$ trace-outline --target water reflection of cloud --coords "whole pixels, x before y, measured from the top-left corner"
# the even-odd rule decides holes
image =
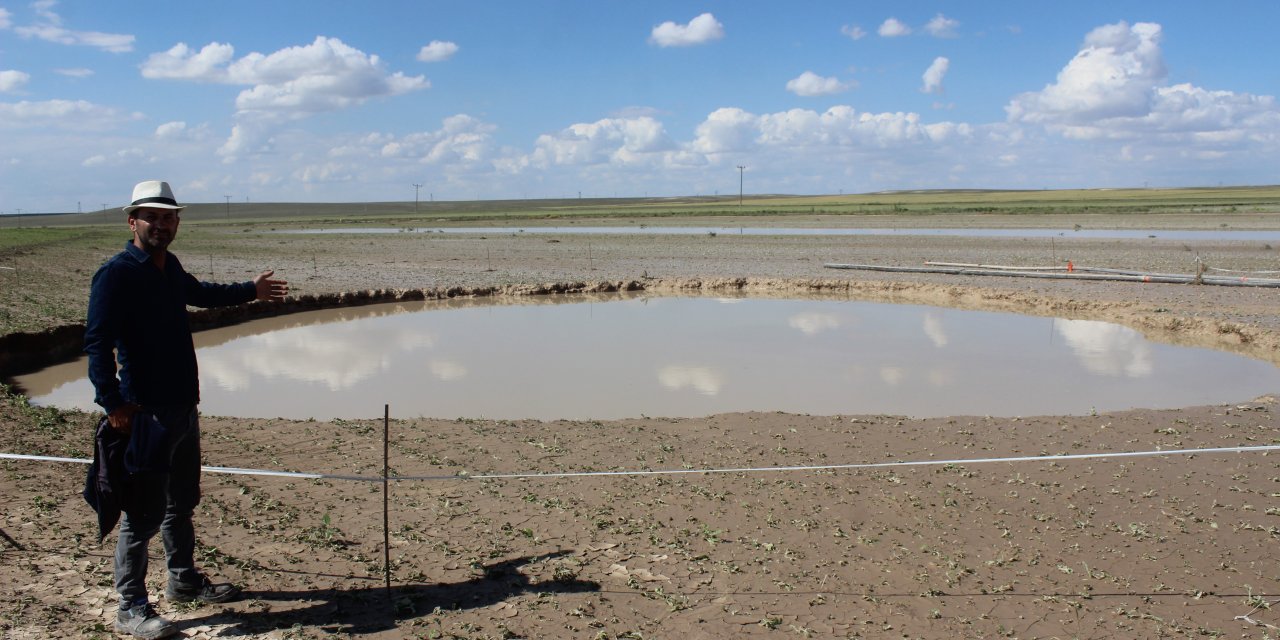
[[[956,381],[956,377],[953,370],[941,368],[930,368],[927,373],[927,378],[931,386],[936,387],[948,387],[953,385]]]
[[[1137,377],[1149,377],[1153,372],[1150,346],[1137,331],[1112,323],[1084,320],[1056,320],[1055,326],[1081,363],[1089,370],[1099,375]]]
[[[355,325],[339,325],[308,326],[246,337],[202,352],[200,356],[201,373],[223,388],[233,391],[246,389],[256,378],[279,378],[323,384],[333,391],[346,389],[385,370],[395,354],[431,347],[436,343],[432,334],[419,331],[369,332]]]
[[[879,375],[882,381],[891,386],[896,386],[905,380],[907,376],[907,370],[901,367],[891,366],[885,366],[880,369]]]
[[[450,381],[460,379],[466,377],[468,370],[465,366],[455,362],[446,360],[432,360],[427,364],[432,375],[439,380],[444,381]]]
[[[925,314],[923,320],[923,329],[926,335],[933,343],[936,347],[941,348],[947,346],[949,339],[945,331],[942,320],[939,314],[931,311]]]
[[[837,315],[830,313],[805,312],[791,316],[788,320],[788,325],[792,328],[799,330],[807,335],[813,335],[823,331],[838,328],[841,324],[841,320]]]
[[[722,374],[712,368],[703,366],[677,365],[672,365],[661,368],[658,372],[658,380],[663,386],[673,390],[680,390],[686,388],[691,388],[703,395],[717,395],[723,386],[724,381]]]

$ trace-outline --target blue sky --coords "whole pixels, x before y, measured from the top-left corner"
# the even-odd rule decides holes
[[[418,182],[423,200],[736,194],[739,165],[746,165],[746,192],[807,194],[931,188],[1053,188],[1280,184],[1280,46],[1271,31],[1280,21],[1280,3],[1268,0],[1209,3],[1188,1],[956,2],[565,1],[561,2],[120,2],[0,0],[0,212],[71,211],[123,205],[137,180],[168,179],[182,201],[409,201]]]

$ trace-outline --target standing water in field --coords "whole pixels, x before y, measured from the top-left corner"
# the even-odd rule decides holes
[[[390,304],[312,312],[265,319],[196,334],[202,381],[202,412],[212,415],[330,419],[379,416],[385,403],[399,417],[518,419],[610,419],[645,416],[699,416],[736,411],[777,411],[813,414],[894,414],[912,416],[1081,414],[1138,407],[1163,408],[1241,401],[1280,390],[1280,369],[1266,362],[1224,352],[1150,342],[1135,331],[1117,324],[827,298],[799,299],[617,296],[602,297],[548,296]],[[80,360],[15,380],[36,404],[93,409],[93,393]]]

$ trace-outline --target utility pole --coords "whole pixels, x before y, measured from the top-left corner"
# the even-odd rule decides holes
[[[226,204],[225,208],[226,218],[229,222],[229,203],[231,196],[229,195],[223,195],[226,200]]]
[[[743,203],[743,179],[744,171],[746,167],[743,165],[736,165],[740,172],[740,189],[739,206],[741,207]]]
[[[417,215],[419,211],[419,205],[418,207],[419,199],[419,189],[424,185],[416,183],[411,184],[415,189],[415,215]]]

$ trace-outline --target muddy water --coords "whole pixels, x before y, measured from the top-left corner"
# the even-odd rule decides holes
[[[833,299],[796,299],[618,296],[554,296],[425,302],[329,310],[262,320],[197,334],[203,393],[202,412],[215,415],[328,419],[380,417],[385,403],[395,417],[601,419],[646,416],[699,416],[732,411],[777,411],[814,414],[988,415],[999,416],[1080,414],[1137,407],[1164,408],[1241,401],[1280,391],[1280,370],[1268,363],[1218,351],[1149,342],[1134,330],[1110,323]],[[57,366],[16,381],[37,404],[93,409],[84,361]]]

